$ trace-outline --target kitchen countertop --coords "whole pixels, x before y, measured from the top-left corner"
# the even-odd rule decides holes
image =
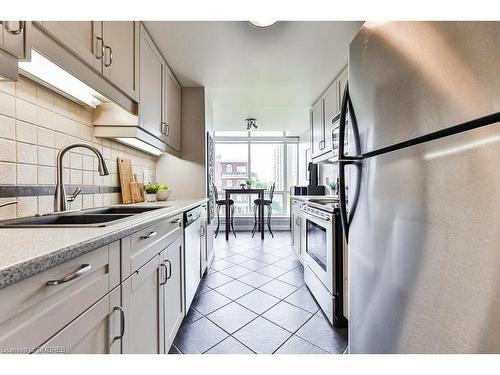
[[[127,206],[165,206],[165,208],[136,215],[120,222],[103,227],[83,227],[77,228],[73,227],[43,228],[0,228],[0,289],[38,273],[129,235],[159,220],[173,216],[205,203],[208,199],[203,198],[199,199],[171,200],[160,202],[140,203]]]

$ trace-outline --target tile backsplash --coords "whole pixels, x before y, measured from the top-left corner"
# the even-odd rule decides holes
[[[67,153],[64,160],[64,184],[82,186],[84,190],[71,205],[71,209],[99,207],[105,205],[120,203],[119,180],[116,161],[118,157],[132,159],[133,171],[139,182],[143,182],[143,176],[151,176],[147,179],[154,180],[156,157],[111,140],[95,137],[92,124],[92,110],[75,103],[21,76],[18,82],[0,82],[0,204],[17,199],[19,204],[0,208],[0,219],[34,215],[53,211],[53,194],[49,192],[56,182],[56,156],[59,150],[66,145],[78,142],[93,145],[101,151],[107,163],[110,175],[100,177],[97,171],[97,159],[91,151],[81,148],[76,148]],[[22,196],[16,196],[20,187],[24,187]],[[29,194],[30,187],[38,193]],[[47,187],[44,194],[42,187]]]

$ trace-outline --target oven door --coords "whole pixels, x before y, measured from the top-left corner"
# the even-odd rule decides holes
[[[331,215],[327,218],[322,218],[308,212],[304,212],[305,216],[305,228],[304,232],[305,240],[304,242],[305,246],[304,259],[306,264],[332,295],[336,291],[335,278],[335,263],[333,233],[335,216]]]

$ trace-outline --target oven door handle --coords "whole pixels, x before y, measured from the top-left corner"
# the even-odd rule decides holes
[[[324,217],[313,213],[309,211],[303,210],[302,211],[303,213],[312,217],[314,217],[320,219],[324,221],[329,222],[331,221],[331,218],[329,217]]]

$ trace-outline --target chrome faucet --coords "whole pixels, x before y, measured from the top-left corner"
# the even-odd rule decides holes
[[[0,204],[0,208],[11,205],[18,204],[18,201],[14,200],[15,201],[11,201],[4,203]]]
[[[68,145],[60,150],[57,156],[57,183],[54,198],[54,212],[67,211],[67,201],[72,202],[81,191],[81,188],[78,187],[73,194],[68,197],[65,191],[63,180],[63,158],[66,152],[77,147],[87,148],[95,153],[98,159],[98,171],[101,176],[109,175],[109,173],[103,156],[98,149],[90,145],[77,143],[77,144]]]

